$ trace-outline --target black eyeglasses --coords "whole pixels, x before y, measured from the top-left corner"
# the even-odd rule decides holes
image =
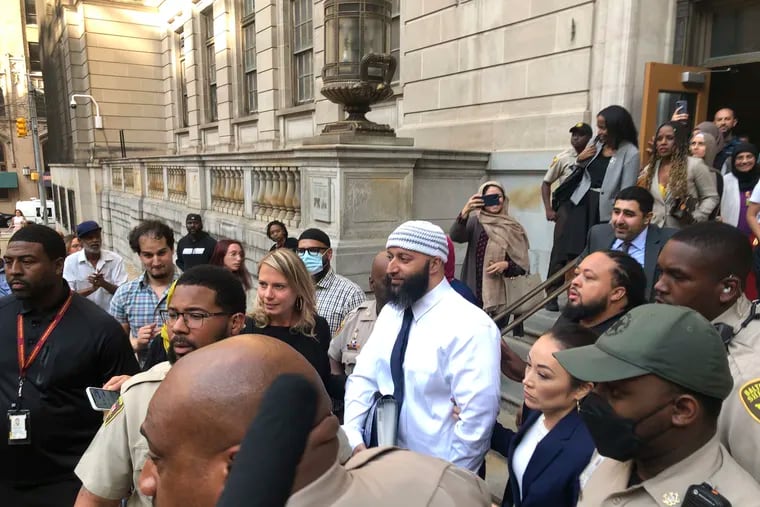
[[[190,329],[196,329],[202,327],[206,319],[214,317],[232,315],[228,312],[205,313],[201,312],[178,312],[174,310],[161,310],[160,314],[162,321],[168,325],[173,325],[181,315],[185,325]]]
[[[296,251],[298,254],[302,254],[308,252],[311,254],[319,254],[329,249],[330,248],[322,247],[311,247],[309,248],[297,248]]]

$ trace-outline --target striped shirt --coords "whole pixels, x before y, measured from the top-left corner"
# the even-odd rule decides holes
[[[338,275],[330,268],[325,276],[320,280],[316,284],[317,313],[328,321],[331,335],[334,335],[347,315],[360,304],[366,300],[364,292],[357,284],[342,276]]]

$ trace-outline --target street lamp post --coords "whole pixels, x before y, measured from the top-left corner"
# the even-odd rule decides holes
[[[390,37],[392,0],[325,0],[325,64],[322,70],[323,85],[321,93],[332,102],[343,105],[348,117],[343,120],[331,123],[325,126],[322,134],[341,134],[345,133],[395,137],[394,129],[367,120],[365,114],[371,110],[370,105],[389,98],[394,94],[390,84],[396,68],[396,61],[390,54]]]

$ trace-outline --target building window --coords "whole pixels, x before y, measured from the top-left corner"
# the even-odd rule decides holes
[[[400,55],[400,30],[401,26],[400,5],[400,0],[393,0],[392,5],[391,32],[391,54],[396,60],[397,66],[392,81],[396,82],[399,80],[401,64]]]
[[[5,103],[4,92],[2,88],[0,88],[0,116],[4,117],[5,115],[6,117]]]
[[[312,0],[292,0],[293,22],[293,61],[295,72],[295,102],[299,104],[313,100],[314,95],[313,90],[313,38],[312,15]]]
[[[254,113],[257,109],[257,84],[256,61],[256,44],[255,11],[254,0],[244,0],[241,21],[241,33],[243,61],[243,67],[244,107],[245,113]]]
[[[41,62],[40,57],[40,47],[38,42],[28,42],[29,62],[29,67],[31,72],[42,72]]]
[[[187,82],[186,73],[185,46],[185,36],[182,30],[176,33],[178,37],[177,52],[178,59],[177,66],[179,75],[178,76],[178,87],[180,103],[179,104],[179,112],[180,126],[185,127],[189,126],[188,103]]]
[[[25,20],[27,25],[37,25],[36,4],[36,0],[25,0]]]
[[[218,120],[217,107],[217,88],[214,35],[214,21],[212,9],[210,7],[201,13],[202,29],[202,34],[204,42],[206,71],[207,103],[207,119],[212,122]]]

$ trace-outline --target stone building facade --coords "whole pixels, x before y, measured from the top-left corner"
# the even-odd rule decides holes
[[[19,137],[15,121],[22,117],[26,122],[27,130],[31,131],[28,80],[30,76],[35,91],[35,107],[38,111],[40,137],[44,147],[47,137],[44,85],[42,75],[36,6],[34,0],[10,0],[3,3],[3,14],[0,20],[0,82],[0,212],[13,213],[17,200],[26,200],[39,196],[36,176],[37,169],[35,164],[31,134]]]
[[[554,154],[569,145],[568,127],[582,120],[595,125],[595,113],[606,105],[621,104],[640,117],[646,61],[700,64],[704,58],[693,55],[693,21],[706,19],[705,9],[736,7],[754,12],[757,2],[665,0],[394,0],[390,48],[400,61],[391,99],[374,107],[369,118],[393,126],[399,136],[414,139],[414,148],[378,147],[304,146],[327,124],[342,118],[342,109],[319,94],[324,56],[324,0],[37,0],[45,12],[40,34],[48,93],[62,99],[48,120],[57,144],[50,154],[61,227],[68,228],[82,218],[102,219],[119,250],[125,252],[125,230],[137,220],[152,215],[168,219],[180,232],[185,212],[201,210],[212,233],[244,239],[253,260],[269,247],[262,230],[269,218],[284,218],[296,232],[311,225],[327,229],[340,244],[338,261],[363,282],[369,266],[360,266],[397,222],[413,216],[432,219],[447,227],[480,181],[487,177],[504,181],[511,199],[511,212],[528,227],[533,268],[544,272],[551,244],[551,225],[545,221],[539,194],[541,176]],[[92,103],[69,111],[67,97],[74,93],[90,94],[100,105],[104,129],[94,127]],[[315,208],[315,194],[330,205],[328,210]]]

